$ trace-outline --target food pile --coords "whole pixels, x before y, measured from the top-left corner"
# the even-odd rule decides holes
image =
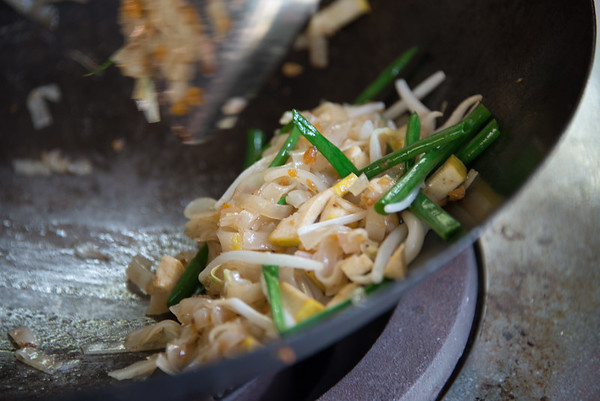
[[[110,373],[114,378],[122,379],[146,376],[158,368],[170,374],[188,370],[208,362],[249,352],[280,336],[287,335],[328,316],[386,282],[403,278],[417,255],[430,228],[444,239],[452,239],[462,232],[461,224],[441,207],[464,197],[478,174],[466,166],[499,135],[498,125],[477,95],[465,99],[443,123],[436,122],[443,113],[430,110],[419,100],[443,81],[444,73],[435,73],[412,91],[403,79],[395,81],[401,101],[387,109],[383,103],[365,100],[392,79],[386,72],[352,104],[323,103],[313,110],[284,112],[279,127],[268,145],[263,145],[261,132],[254,132],[249,142],[248,166],[219,199],[199,198],[189,204],[183,212],[188,219],[184,233],[197,242],[200,250],[194,255],[164,256],[154,270],[151,262],[138,255],[127,269],[128,277],[152,297],[147,313],[153,315],[171,312],[177,320],[164,320],[136,331],[127,338],[125,345],[128,350],[160,350],[146,360]],[[411,49],[394,62],[405,65],[417,49]]]

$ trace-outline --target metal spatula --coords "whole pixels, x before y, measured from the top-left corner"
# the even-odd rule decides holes
[[[263,81],[285,54],[300,30],[317,7],[318,0],[227,0],[231,28],[216,49],[216,65],[213,73],[209,75],[197,74],[195,84],[203,89],[204,95],[202,105],[194,109],[186,116],[175,119],[174,130],[186,144],[195,144],[203,142],[215,132],[218,127],[230,127],[235,121],[235,115],[242,105],[253,96]],[[212,0],[190,0],[200,11]],[[231,111],[223,106],[228,102],[238,104]]]

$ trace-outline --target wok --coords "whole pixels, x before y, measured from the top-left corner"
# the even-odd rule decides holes
[[[2,129],[0,136],[0,189],[2,229],[0,235],[0,331],[20,325],[32,327],[42,339],[42,348],[73,364],[66,373],[49,376],[14,361],[11,342],[3,335],[0,341],[0,395],[11,399],[45,397],[185,399],[218,392],[261,374],[273,372],[287,365],[277,354],[282,347],[291,347],[297,362],[344,337],[388,311],[408,289],[435,271],[473,242],[490,216],[482,216],[465,236],[446,244],[431,234],[409,277],[372,294],[365,302],[303,332],[270,345],[254,353],[170,378],[160,374],[142,383],[114,383],[105,373],[139,359],[139,355],[91,352],[95,349],[111,350],[129,331],[150,321],[142,315],[148,300],[127,285],[123,270],[135,253],[155,258],[194,247],[181,233],[184,221],[181,210],[188,201],[199,196],[219,196],[241,169],[244,131],[254,126],[272,132],[282,111],[292,108],[309,109],[323,99],[339,102],[350,101],[393,58],[415,43],[423,50],[404,75],[412,86],[440,68],[449,76],[445,84],[425,101],[434,108],[447,100],[449,110],[466,96],[482,92],[485,104],[500,121],[503,136],[474,166],[502,199],[499,207],[507,203],[545,161],[574,113],[589,74],[595,35],[593,4],[589,1],[522,2],[518,1],[371,1],[372,12],[331,39],[330,66],[324,70],[309,70],[294,80],[274,73],[241,117],[237,127],[198,147],[183,146],[169,131],[168,122],[148,126],[129,98],[133,84],[114,68],[92,77],[83,77],[82,55],[102,63],[122,42],[116,23],[117,1],[91,0],[87,4],[59,3],[59,27],[51,32],[0,4],[0,48],[4,56],[0,65]],[[91,176],[58,175],[29,177],[15,175],[11,163],[14,158],[38,158],[41,151],[57,148],[72,158],[85,157],[95,166]],[[25,103],[28,93],[35,87],[54,82],[61,88],[62,100],[48,105],[55,121],[49,127],[34,131]],[[83,257],[77,251],[83,244],[101,252],[96,258]],[[307,54],[291,51],[286,59],[307,65]],[[114,139],[124,140],[125,148],[118,153],[110,144]],[[385,100],[393,95],[391,90],[380,97]]]

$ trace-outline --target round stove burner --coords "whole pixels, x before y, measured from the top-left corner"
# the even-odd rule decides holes
[[[326,401],[349,400],[431,400],[438,396],[452,374],[466,346],[473,324],[477,300],[478,282],[477,262],[472,248],[468,248],[447,265],[405,295],[392,312],[318,354],[275,375],[255,379],[222,399],[229,401],[284,399],[288,401],[318,399]]]

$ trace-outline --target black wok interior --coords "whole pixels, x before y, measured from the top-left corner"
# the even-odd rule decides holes
[[[350,102],[385,65],[410,46],[419,44],[421,51],[403,75],[412,87],[437,70],[444,70],[448,79],[425,103],[436,110],[446,101],[449,111],[466,97],[479,92],[501,125],[503,136],[474,166],[497,192],[507,199],[517,191],[548,156],[574,113],[590,70],[595,33],[592,1],[552,0],[545,2],[495,0],[483,1],[397,1],[371,0],[372,12],[330,39],[330,66],[322,71],[309,68],[298,78],[286,78],[276,71],[241,116],[238,125],[200,146],[184,146],[170,131],[168,121],[149,126],[130,99],[132,81],[121,76],[115,67],[90,77],[75,55],[81,53],[101,64],[123,43],[116,21],[118,0],[89,0],[86,4],[59,2],[60,25],[52,32],[14,12],[6,3],[0,3],[0,122],[0,217],[5,224],[0,239],[1,270],[20,271],[21,277],[34,276],[40,265],[27,256],[17,261],[6,256],[20,243],[41,245],[22,247],[22,254],[43,252],[44,242],[69,247],[73,237],[36,235],[40,228],[64,223],[83,239],[88,231],[105,232],[126,227],[132,231],[150,230],[164,241],[152,251],[158,253],[186,243],[179,239],[170,241],[169,236],[183,228],[182,206],[197,196],[219,196],[242,168],[245,130],[256,127],[272,133],[283,110],[312,108],[322,100]],[[144,383],[117,384],[106,376],[102,366],[121,367],[138,358],[124,353],[91,361],[95,374],[84,366],[79,377],[50,379],[3,356],[0,372],[0,398],[58,397],[76,390],[96,391],[84,395],[89,399],[105,397],[186,399],[240,383],[258,373],[274,371],[284,365],[275,355],[279,343],[255,354],[175,377],[158,376]],[[477,229],[450,246],[428,237],[431,247],[416,261],[416,275],[405,283],[394,284],[374,296],[363,310],[352,310],[340,317],[284,341],[302,359],[341,339],[390,309],[406,289],[451,258],[476,238]],[[57,148],[73,158],[87,157],[95,166],[91,177],[58,176],[28,177],[14,175],[11,163],[14,158],[38,158],[41,151]],[[4,305],[1,329],[18,320],[31,324],[32,319],[25,311],[35,310],[38,289],[18,287],[0,272],[0,299]],[[45,129],[34,131],[26,105],[27,94],[36,86],[56,82],[63,93],[61,102],[49,104],[55,122]],[[109,265],[124,269],[137,243],[123,240],[114,246]],[[71,260],[73,269],[105,269],[105,264]],[[286,59],[307,66],[307,53],[292,50]],[[23,378],[44,383],[43,388],[19,388]],[[115,138],[125,140],[125,150],[116,153],[110,145]],[[87,296],[81,288],[70,295],[70,303]],[[380,99],[388,102],[394,98],[392,87]],[[18,289],[24,295],[17,304],[12,294]],[[129,291],[123,274],[121,292]],[[147,301],[140,297],[133,301],[142,304]]]

